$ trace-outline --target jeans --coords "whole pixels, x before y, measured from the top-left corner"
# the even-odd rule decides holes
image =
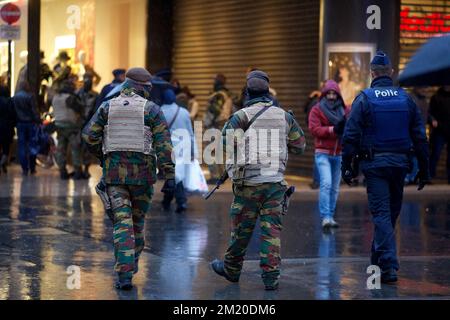
[[[19,122],[17,125],[18,142],[19,160],[24,174],[28,174],[28,171],[34,172],[36,165],[36,154],[31,153],[31,148],[36,148],[36,134],[37,128],[35,124],[23,122]]]
[[[176,184],[175,191],[172,193],[164,193],[163,200],[163,206],[165,207],[169,207],[171,202],[175,196],[178,209],[179,208],[186,208],[187,206],[187,199],[184,188],[183,183],[184,182],[180,182]]]
[[[447,161],[446,165],[447,169],[447,179],[450,184],[450,141],[444,136],[437,132],[433,132],[430,138],[431,145],[432,149],[430,160],[430,173],[432,178],[435,178],[436,174],[436,170],[442,150],[445,144],[447,144]]]
[[[319,172],[316,164],[314,161],[313,166],[313,183],[315,183],[319,184],[320,179],[319,178]]]
[[[372,245],[371,264],[379,266],[383,271],[392,268],[398,270],[399,266],[396,249],[395,227],[397,219],[400,213],[402,204],[404,181],[407,172],[407,168],[397,167],[382,167],[363,170],[366,179],[369,208],[371,212],[374,226],[374,235]]]
[[[341,156],[333,156],[316,152],[315,157],[315,161],[319,174],[320,183],[319,200],[319,208],[321,219],[329,218],[333,218],[335,212],[337,199],[339,194],[339,189],[341,177]]]

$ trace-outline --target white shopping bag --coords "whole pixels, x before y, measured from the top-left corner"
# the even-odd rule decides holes
[[[208,188],[206,180],[204,176],[200,164],[196,158],[191,164],[185,164],[181,166],[185,167],[179,171],[184,171],[183,184],[185,190],[190,193],[200,193],[202,194],[208,192]]]

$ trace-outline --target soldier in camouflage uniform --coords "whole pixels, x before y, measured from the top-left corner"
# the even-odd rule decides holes
[[[227,119],[230,117],[233,106],[233,100],[232,93],[225,87],[226,79],[224,75],[218,74],[215,79],[213,92],[208,99],[207,109],[204,118],[204,123],[205,129],[212,129],[210,128],[222,129]],[[221,163],[214,163],[207,166],[210,173],[210,178],[208,182],[215,183],[220,177],[224,169],[224,165]]]
[[[89,149],[102,161],[103,171],[103,177],[106,184],[106,190],[111,202],[114,228],[114,236],[115,270],[118,274],[117,289],[132,289],[132,276],[138,269],[138,259],[144,247],[144,223],[145,215],[149,210],[153,193],[153,185],[156,181],[157,160],[160,168],[164,171],[166,180],[162,191],[173,192],[175,185],[174,177],[175,173],[175,168],[171,158],[172,147],[170,133],[167,127],[166,121],[158,105],[148,100],[151,88],[151,74],[143,68],[132,68],[127,72],[125,81],[119,97],[103,102],[91,120],[83,130],[83,138]]]
[[[83,118],[85,123],[91,119],[96,110],[95,111],[96,100],[98,96],[97,92],[93,90],[93,86],[94,74],[87,71],[83,76],[83,86],[78,90],[77,95],[81,101],[84,107]],[[89,165],[96,163],[94,156],[87,150],[86,144],[82,141],[82,161],[84,166],[83,171],[83,176],[86,178],[90,178],[89,169]]]
[[[80,179],[84,178],[81,166],[81,131],[83,120],[84,107],[79,97],[75,95],[75,85],[73,79],[67,79],[62,82],[60,91],[53,97],[52,102],[54,113],[58,144],[56,154],[56,161],[60,171],[60,175],[61,179],[68,179],[69,175],[66,168],[67,162],[67,153],[70,149],[72,162],[74,169],[73,179]]]
[[[269,78],[264,72],[256,70],[247,75],[247,88],[250,99],[243,108],[235,113],[225,125],[222,133],[226,142],[227,158],[230,154],[230,149],[245,148],[237,152],[238,157],[231,166],[227,164],[228,173],[233,183],[234,198],[230,211],[232,228],[230,244],[225,254],[224,261],[214,260],[211,265],[215,272],[232,282],[238,282],[246,250],[258,217],[260,218],[261,232],[260,265],[266,290],[274,290],[278,288],[280,257],[280,234],[282,227],[282,207],[287,184],[284,179],[284,172],[286,167],[288,151],[297,154],[303,154],[306,144],[303,131],[291,114],[276,106],[269,94]],[[267,139],[268,149],[264,150],[260,147],[261,141],[256,142],[258,149],[253,154],[249,151],[248,145],[251,141],[252,131],[258,135],[259,130],[269,130],[271,135],[259,136],[259,139]],[[242,128],[243,143],[239,143],[227,141],[227,133],[230,129],[235,131]],[[261,161],[263,153],[269,151],[279,163],[275,168],[270,168]],[[258,161],[250,161],[251,156],[256,154]],[[245,157],[245,161],[239,160],[239,155]],[[272,130],[278,131],[278,135],[272,134]],[[264,113],[258,113],[263,109]]]

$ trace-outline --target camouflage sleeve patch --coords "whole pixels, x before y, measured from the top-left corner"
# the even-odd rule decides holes
[[[223,151],[227,153],[228,155],[231,150],[230,148],[235,149],[235,148],[234,144],[230,145],[229,146],[226,142],[227,136],[227,130],[231,130],[242,129],[244,130],[248,122],[248,120],[246,114],[241,110],[239,110],[230,117],[230,118],[225,124],[222,130]]]
[[[305,135],[302,129],[295,119],[290,113],[286,113],[286,119],[288,123],[289,130],[288,137],[288,149],[290,153],[297,154],[303,154],[305,150],[306,146],[306,140]]]

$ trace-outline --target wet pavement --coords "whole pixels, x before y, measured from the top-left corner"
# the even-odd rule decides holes
[[[264,292],[259,270],[258,237],[260,232],[257,228],[250,244],[240,283],[232,284],[214,274],[209,267],[209,262],[216,257],[222,257],[229,237],[229,225],[228,210],[232,197],[229,186],[224,187],[207,202],[198,196],[190,197],[190,209],[186,214],[167,213],[160,210],[161,193],[156,192],[153,207],[146,219],[146,246],[140,262],[140,271],[134,279],[135,288],[129,292],[118,292],[113,287],[115,276],[113,269],[112,228],[93,189],[98,172],[88,181],[60,181],[55,170],[42,170],[35,176],[22,178],[18,167],[13,167],[7,176],[0,176],[0,299],[249,299],[450,299],[450,186],[429,186],[420,194],[412,187],[406,188],[405,200],[397,229],[397,242],[400,258],[399,282],[395,285],[382,285],[381,289],[367,290],[367,283],[372,228],[364,188],[342,188],[336,216],[341,227],[331,233],[322,233],[317,210],[317,192],[309,189],[305,180],[292,179],[299,189],[291,202],[289,213],[283,220],[282,245],[282,276],[279,290],[275,292]],[[81,272],[80,289],[69,289],[67,285],[70,275],[66,270],[71,266],[78,266]]]

